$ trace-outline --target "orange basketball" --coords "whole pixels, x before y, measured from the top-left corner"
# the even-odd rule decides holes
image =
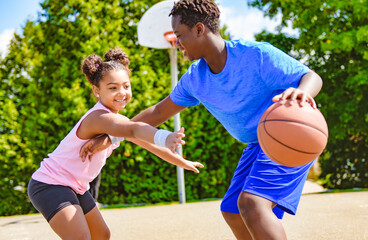
[[[321,112],[317,109],[313,109],[309,103],[305,103],[302,108],[298,102],[288,100],[283,104],[277,102],[269,107],[262,116],[259,122],[257,130],[258,139],[261,147],[267,156],[276,162],[285,166],[291,167],[302,166],[312,161],[320,155],[326,146],[328,138],[328,126]]]

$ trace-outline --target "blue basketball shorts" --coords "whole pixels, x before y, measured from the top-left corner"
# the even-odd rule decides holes
[[[281,220],[285,212],[295,215],[309,170],[315,161],[299,167],[289,167],[283,166],[271,160],[263,151],[258,143],[249,143],[247,147],[245,148],[235,171],[228,190],[225,194],[221,204],[221,212],[239,213],[237,202],[241,191],[244,191],[267,199],[277,204],[273,209],[274,214]]]

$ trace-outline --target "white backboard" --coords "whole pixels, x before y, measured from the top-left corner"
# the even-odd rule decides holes
[[[140,45],[148,47],[155,48],[163,49],[172,47],[170,43],[164,38],[164,33],[169,32],[167,31],[172,31],[171,21],[171,17],[169,17],[170,12],[173,7],[175,0],[165,0],[154,5],[149,9],[145,12],[138,24],[138,41]]]

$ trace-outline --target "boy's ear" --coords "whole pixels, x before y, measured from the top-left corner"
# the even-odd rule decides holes
[[[195,25],[196,32],[198,37],[199,36],[202,35],[205,31],[205,25],[203,23],[199,22]]]

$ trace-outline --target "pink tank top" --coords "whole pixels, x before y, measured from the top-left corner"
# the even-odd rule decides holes
[[[120,145],[119,143],[110,146],[106,149],[95,154],[89,162],[88,158],[84,163],[79,156],[79,152],[82,145],[88,141],[88,139],[80,139],[76,134],[77,130],[84,119],[92,112],[98,110],[104,110],[108,112],[112,112],[98,101],[94,107],[89,110],[79,121],[52,153],[48,154],[48,158],[43,159],[39,169],[34,172],[32,176],[33,179],[44,183],[55,185],[62,185],[71,187],[77,194],[84,194],[89,188],[89,183],[98,175],[105,163],[107,158],[111,155],[112,151]]]

